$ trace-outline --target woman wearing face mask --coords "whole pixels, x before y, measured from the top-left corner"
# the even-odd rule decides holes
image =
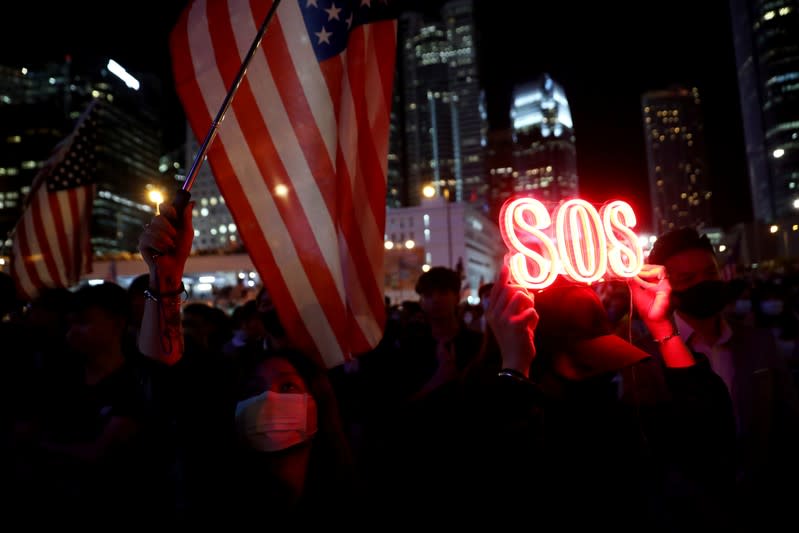
[[[325,522],[326,525],[346,520],[348,526],[357,515],[349,510],[354,497],[353,469],[332,389],[324,372],[301,352],[270,346],[243,372],[245,385],[230,384],[221,373],[215,376],[211,387],[196,384],[183,388],[175,394],[186,404],[192,430],[178,444],[184,456],[192,459],[191,467],[178,463],[178,490],[189,494],[184,497],[186,510],[178,513],[192,524],[217,518],[249,525],[262,518],[264,527],[291,525],[293,527]],[[171,206],[162,207],[161,212],[146,227],[138,242],[143,259],[149,267],[149,285],[138,343],[144,355],[180,371],[175,366],[183,357],[184,337],[181,323],[182,279],[193,238],[192,201],[183,212],[180,224],[175,224],[176,214]],[[232,447],[204,445],[230,429]],[[227,410],[228,390],[237,397]],[[187,401],[182,396],[181,390],[191,390],[191,396]],[[173,385],[181,380],[173,375],[170,382]],[[218,420],[215,411],[223,413]]]
[[[324,371],[300,352],[287,349],[267,352],[264,359],[255,364],[249,380],[242,389],[235,410],[236,451],[233,472],[235,492],[233,507],[270,509],[270,522],[290,521],[294,526],[316,520],[333,523],[353,498],[354,478],[351,459],[333,393]]]

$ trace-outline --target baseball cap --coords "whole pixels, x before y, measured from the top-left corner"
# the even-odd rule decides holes
[[[539,316],[539,321],[535,331],[535,343],[539,355],[565,353],[570,359],[576,375],[567,377],[578,379],[611,372],[615,372],[649,357],[647,353],[613,333],[613,328],[600,299],[590,286],[563,283],[553,285],[535,294],[535,307]]]
[[[662,265],[671,257],[686,250],[695,249],[705,250],[713,254],[714,250],[712,245],[707,235],[700,235],[696,229],[691,227],[684,227],[678,229],[672,230],[665,233],[658,237],[653,246],[648,258],[649,264]]]

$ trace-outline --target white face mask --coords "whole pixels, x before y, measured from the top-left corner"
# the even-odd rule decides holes
[[[281,393],[267,391],[259,395],[239,402],[236,407],[235,420],[237,431],[250,447],[258,451],[269,452],[282,450],[307,441],[317,430],[317,417],[315,400],[309,394]]]

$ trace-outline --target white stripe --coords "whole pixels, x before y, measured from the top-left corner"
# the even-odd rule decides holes
[[[355,106],[348,75],[344,75],[342,91],[339,132],[339,141],[348,173],[350,177],[350,186],[353,199],[358,198],[362,191],[366,190],[363,174],[358,156],[358,130],[356,120]],[[382,288],[383,282],[382,275],[377,277],[383,270],[383,232],[378,230],[378,225],[371,208],[354,209],[357,224],[361,231],[363,240],[370,263],[370,270],[375,273],[377,286]],[[370,247],[374,247],[376,242],[379,249],[370,251]]]
[[[69,203],[69,195],[66,193],[57,193],[56,196],[57,202],[62,214],[62,222],[66,239],[72,254],[78,253],[76,243],[75,234],[79,229],[74,220],[72,210]],[[69,258],[64,258],[65,265],[70,260],[69,267],[70,271],[74,262],[74,255]]]
[[[365,33],[364,38],[366,57],[366,67],[365,94],[374,96],[366,99],[369,124],[377,155],[381,162],[382,182],[387,183],[388,134],[374,136],[377,123],[382,119],[388,122],[389,118],[384,102],[382,81],[380,77],[379,66],[374,39],[375,33],[369,26],[364,26]]]
[[[34,219],[32,209],[28,209],[25,214],[25,237],[28,243],[28,247],[31,253],[31,259],[36,259],[28,264],[29,269],[32,263],[41,281],[46,285],[51,285],[52,281],[44,262],[42,252],[47,249],[47,243],[40,243],[36,236]],[[37,206],[40,210],[42,207],[42,196],[46,200],[47,190],[46,185],[42,184],[39,188],[35,202],[31,205]]]
[[[342,271],[336,243],[336,226],[310,168],[291,121],[284,106],[270,69],[263,54],[259,54],[254,57],[247,74],[252,87],[257,88],[253,95],[276,150],[290,180],[304,214],[313,231],[314,237],[336,286],[341,302],[345,300]],[[241,17],[241,23],[233,28],[240,56],[244,57],[250,46],[252,37],[258,29],[249,6],[249,0],[229,0],[230,11],[243,10],[248,14],[246,25]],[[277,9],[282,24],[282,10],[293,2],[287,2]]]
[[[69,226],[62,220],[56,221],[53,217],[53,212],[49,205],[49,198],[46,194],[44,200],[41,211],[44,233],[48,242],[52,244],[51,249],[54,262],[61,282],[66,284],[67,278],[66,274],[68,271],[66,260],[61,253],[60,240],[56,231],[57,225],[63,227],[68,236],[68,231]],[[69,238],[66,243],[70,243]],[[68,245],[66,249],[71,249]]]
[[[332,166],[335,166],[336,155],[337,127],[334,105],[330,95],[341,89],[337,87],[328,87],[309,40],[309,35],[298,2],[291,1],[280,8],[280,20],[289,53],[300,80],[309,105],[326,147]]]
[[[346,236],[339,234],[339,241],[342,257],[346,259],[345,270],[348,275],[347,279],[348,297],[350,305],[350,309],[356,322],[367,341],[372,346],[377,346],[383,335],[382,326],[378,322],[375,316],[372,312],[371,307],[366,294],[363,289],[363,286],[358,277],[359,275],[355,263],[349,250]]]
[[[248,198],[260,200],[252,205],[260,230],[268,241],[281,275],[308,331],[328,365],[333,365],[342,362],[344,358],[336,337],[327,318],[323,313],[297,254],[294,244],[278,212],[270,193],[267,189],[239,126],[235,111],[230,108],[221,127],[218,140],[224,148],[243,189],[248,192]],[[188,18],[189,46],[195,69],[198,84],[209,114],[214,117],[226,93],[226,87],[218,72],[213,69],[207,69],[200,76],[203,54],[212,55],[212,44],[208,30],[205,0],[199,0],[193,5]],[[271,273],[261,272],[263,278]],[[312,302],[305,305],[300,305],[304,302]]]
[[[23,291],[27,295],[35,295],[37,291],[25,267],[25,263],[23,259],[23,255],[20,247],[18,243],[22,237],[15,235],[13,249],[14,258],[13,265],[13,270],[18,283]]]

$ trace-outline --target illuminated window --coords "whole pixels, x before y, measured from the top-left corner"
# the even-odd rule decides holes
[[[7,142],[10,143],[20,143],[21,141],[21,136],[17,135],[13,135],[15,136],[10,136],[7,138]]]

